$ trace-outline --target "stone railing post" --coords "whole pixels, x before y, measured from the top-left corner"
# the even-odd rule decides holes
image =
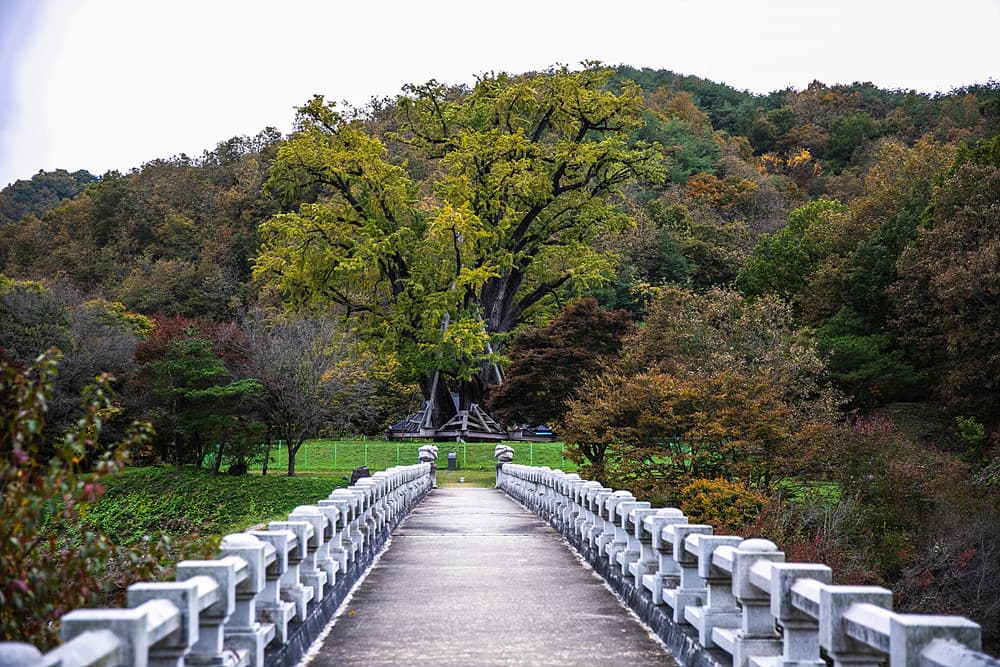
[[[734,548],[742,542],[743,538],[737,536],[691,535],[685,542],[686,547],[697,555],[699,567],[699,576],[704,580],[707,590],[707,598],[704,606],[690,606],[685,609],[684,619],[699,631],[699,641],[706,649],[718,646],[725,649],[731,654],[735,651],[731,645],[721,643],[716,639],[727,639],[727,635],[721,635],[714,630],[735,630],[741,626],[742,615],[733,592],[732,583]]]
[[[550,508],[550,523],[557,531],[562,532],[575,518],[575,507],[571,497],[571,491],[575,483],[582,483],[577,473],[566,473],[561,470],[554,470],[548,473],[549,483],[552,496],[552,502]]]
[[[549,524],[559,531],[565,519],[565,514],[568,510],[566,494],[566,484],[570,475],[559,469],[553,470],[546,467],[539,468],[541,475],[540,481],[543,487],[546,500],[545,514],[542,518],[547,520]],[[574,472],[572,478],[579,478]]]
[[[300,565],[300,576],[304,584],[313,588],[313,601],[318,603],[323,599],[325,587],[327,583],[326,563],[321,560],[324,556],[321,549],[325,543],[324,538],[326,518],[315,506],[307,505],[296,507],[289,515],[289,522],[304,522],[309,524],[306,556]]]
[[[541,471],[536,468],[529,468],[527,478],[530,483],[530,491],[529,506],[535,513],[540,515],[541,498],[543,490],[541,483]]]
[[[819,624],[816,618],[799,610],[793,603],[793,589],[798,581],[807,580],[828,585],[832,579],[832,570],[825,565],[806,563],[771,563],[769,577],[758,580],[756,576],[757,566],[751,569],[751,579],[758,587],[769,586],[771,613],[783,630],[781,667],[823,667],[824,663],[820,657],[819,646]]]
[[[344,545],[344,535],[346,524],[345,520],[346,502],[339,500],[323,499],[318,501],[317,506],[327,517],[329,541],[328,551],[329,555],[337,564],[337,572],[346,573],[348,565],[348,551]]]
[[[93,631],[111,631],[118,646],[118,662],[113,664],[165,667],[177,667],[190,647],[189,627],[184,625],[181,611],[171,602],[165,599],[157,598],[142,603],[131,609],[86,609],[73,611],[60,618],[60,637],[65,641]],[[73,655],[65,656],[67,662],[71,662]],[[73,647],[82,648],[79,641]]]
[[[342,545],[342,525],[340,511],[335,503],[327,499],[320,499],[315,506],[326,518],[324,539],[325,543],[323,548],[327,565],[328,585],[331,587],[336,584],[337,572],[341,577],[346,570],[346,554]]]
[[[554,472],[549,467],[535,467],[533,471],[537,484],[537,495],[536,499],[537,507],[537,515],[552,526],[558,527],[558,515],[559,500],[558,481],[565,474],[561,471]]]
[[[594,481],[585,481],[584,483],[575,487],[577,496],[576,501],[579,512],[573,526],[572,531],[580,541],[585,541],[585,536],[589,531],[593,524],[593,513],[590,507],[589,494],[597,489],[602,488],[601,483]]]
[[[266,572],[268,555],[274,556],[274,548],[249,533],[228,534],[223,540],[219,551],[224,555],[241,558],[246,562],[248,569],[246,578],[237,585],[234,611],[224,626],[225,640],[229,646],[248,651],[249,659],[249,667],[263,667],[265,646],[274,638],[276,632],[273,623],[261,623],[257,620],[256,601],[258,595],[264,591],[266,584]]]
[[[690,606],[700,606],[707,603],[707,589],[704,581],[699,572],[699,562],[697,556],[687,550],[685,544],[688,537],[692,535],[711,535],[713,530],[711,526],[699,524],[667,524],[662,531],[662,539],[671,542],[671,550],[680,572],[677,588],[662,590],[664,603],[672,608],[672,618],[675,623],[685,623],[685,609]]]
[[[576,473],[566,473],[559,481],[560,505],[560,531],[564,536],[573,534],[575,524],[582,510],[577,501],[578,489],[586,482]]]
[[[199,626],[198,639],[185,661],[185,665],[229,665],[241,662],[243,658],[238,658],[238,652],[228,652],[224,636],[224,625],[236,609],[236,587],[247,575],[247,563],[239,557],[227,557],[216,560],[182,561],[177,565],[176,578],[180,582],[197,578],[199,585],[199,596],[202,607],[198,619]],[[215,585],[206,585],[205,578],[211,579]]]
[[[892,592],[884,588],[872,586],[831,586],[819,587],[819,639],[821,647],[825,649],[833,660],[834,667],[875,667],[881,664],[884,659],[884,654],[849,636],[845,630],[845,615],[850,609],[863,603],[867,607],[874,607],[889,610],[892,605]]]
[[[301,521],[269,522],[269,531],[288,531],[294,535],[294,540],[288,553],[288,567],[279,582],[279,588],[282,599],[291,602],[295,605],[295,616],[302,622],[306,617],[308,603],[314,599],[315,594],[314,587],[303,580],[301,573],[302,564],[306,560],[308,553],[308,542],[311,536],[312,524]]]
[[[296,548],[296,539],[293,532],[285,530],[273,531],[250,531],[251,535],[268,544],[274,549],[274,558],[267,566],[265,572],[265,587],[256,599],[257,621],[274,624],[277,641],[282,644],[286,643],[288,638],[288,624],[296,614],[295,603],[281,599],[281,579],[288,570],[291,554]]]
[[[637,537],[632,513],[638,510],[646,510],[651,508],[651,503],[644,501],[620,502],[616,509],[619,520],[619,524],[625,539],[624,543],[619,545],[617,538],[613,553],[609,553],[612,564],[618,566],[623,577],[631,577],[630,565],[640,557],[640,543]]]
[[[770,587],[759,588],[751,582],[752,567],[770,568],[772,563],[783,563],[785,555],[772,542],[762,539],[750,539],[740,542],[735,551],[732,578],[733,592],[742,610],[742,623],[736,635],[736,645],[733,655],[734,667],[748,667],[750,656],[770,657],[782,655],[783,645],[775,627],[775,619],[771,611]]]
[[[371,521],[370,491],[365,487],[360,487],[355,485],[347,487],[347,491],[355,496],[357,503],[357,519],[355,523],[355,531],[353,538],[363,551],[365,544],[370,544],[373,538]]]
[[[660,510],[653,508],[633,509],[629,516],[629,524],[631,528],[630,539],[630,545],[634,544],[634,548],[637,554],[635,558],[631,560],[623,574],[632,578],[634,586],[639,590],[643,590],[644,586],[643,576],[655,572],[655,556],[651,546],[652,538],[645,525],[645,519],[656,514]]]
[[[643,519],[644,529],[650,536],[650,547],[653,559],[652,563],[642,568],[649,573],[643,575],[642,582],[645,588],[649,590],[654,605],[664,605],[663,592],[665,588],[677,588],[680,582],[681,568],[673,556],[673,541],[663,536],[666,526],[676,524],[687,524],[688,520],[678,508],[662,508]]]
[[[515,453],[512,447],[505,445],[496,445],[494,452],[494,457],[496,460],[496,488],[503,488],[504,483],[503,476],[503,467],[505,463],[513,462]]]
[[[384,526],[387,522],[387,517],[384,506],[384,490],[380,484],[378,478],[374,477],[359,479],[357,486],[365,491],[368,505],[368,517],[369,535],[373,537],[381,532]]]
[[[438,456],[438,446],[429,445],[422,445],[418,450],[418,462],[423,463],[428,463],[430,466],[430,476],[432,488],[437,488],[436,479],[436,460]]]
[[[382,499],[381,501],[384,515],[385,527],[389,531],[398,524],[399,518],[403,510],[403,505],[400,501],[400,496],[398,490],[401,485],[400,479],[398,474],[394,475],[395,470],[389,469],[390,470],[377,472],[373,476],[381,487]]]
[[[603,503],[614,491],[610,487],[598,486],[588,491],[585,502],[587,503],[589,521],[583,528],[582,541],[593,551],[597,546],[597,540],[604,530],[604,520],[602,514]]]
[[[620,490],[614,492],[605,499],[602,514],[604,521],[604,529],[597,541],[599,553],[608,557],[611,564],[615,563],[615,555],[618,550],[624,549],[627,539],[617,514],[617,508],[620,503],[627,502],[632,502],[636,500],[631,492]]]
[[[329,495],[328,499],[337,505],[343,518],[343,527],[340,532],[342,548],[346,551],[347,561],[353,561],[361,551],[361,541],[356,535],[359,518],[357,497],[346,489],[336,489]]]
[[[369,543],[374,542],[376,537],[380,532],[385,518],[382,510],[381,503],[382,498],[377,483],[373,477],[361,478],[351,489],[359,489],[365,494],[367,535]]]
[[[180,622],[178,630],[162,641],[150,647],[148,654],[150,667],[176,667],[182,665],[185,657],[191,650],[199,636],[199,616],[200,612],[197,579],[181,582],[142,582],[134,584],[127,589],[127,603],[129,608],[136,608],[153,600],[167,600],[177,608],[180,613]]]

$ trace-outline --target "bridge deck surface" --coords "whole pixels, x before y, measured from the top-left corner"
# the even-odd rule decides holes
[[[555,531],[497,490],[441,488],[431,493],[393,533],[392,542],[349,601],[322,642],[308,659],[310,667],[403,665],[674,665],[678,664],[588,568],[581,564]]]

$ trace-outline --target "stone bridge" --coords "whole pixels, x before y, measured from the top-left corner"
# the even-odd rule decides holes
[[[891,591],[878,587],[833,585],[831,568],[817,563],[787,563],[777,546],[766,540],[714,534],[711,526],[691,524],[677,508],[654,508],[624,492],[560,471],[514,464],[512,449],[498,445],[497,489],[433,489],[436,446],[420,447],[421,463],[383,470],[259,530],[226,536],[216,560],[179,562],[175,582],[136,583],[128,589],[128,609],[74,610],[61,618],[62,645],[46,654],[27,644],[0,644],[0,665],[82,667],[146,666],[287,667],[294,665],[678,665],[695,667],[875,667],[1000,667],[1000,660],[980,653],[980,626],[963,617],[893,613]]]

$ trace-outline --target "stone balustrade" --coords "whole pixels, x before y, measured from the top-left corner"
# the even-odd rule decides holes
[[[769,540],[715,534],[711,526],[690,523],[677,508],[654,508],[625,491],[617,491],[559,470],[513,464],[513,451],[498,449],[497,486],[552,525],[591,565],[660,638],[682,664],[692,667],[823,667],[828,659],[836,667],[869,667],[887,663],[892,667],[934,667],[953,666],[1000,667],[1000,660],[980,653],[980,626],[964,617],[903,614],[892,611],[892,593],[882,587],[832,585],[832,570],[823,564],[785,562],[785,554]]]
[[[327,499],[293,509],[286,521],[271,522],[266,529],[228,535],[222,541],[219,559],[179,562],[175,582],[141,582],[128,587],[126,609],[88,609],[71,611],[61,618],[60,635],[65,643],[44,655],[28,644],[0,643],[0,663],[37,667],[180,667],[185,664],[218,667],[288,667],[297,664],[321,632],[358,579],[368,569],[395,526],[433,487],[432,451],[421,449],[421,463],[382,470],[350,487],[333,491]]]

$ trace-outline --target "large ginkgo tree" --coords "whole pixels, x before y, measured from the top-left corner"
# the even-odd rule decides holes
[[[354,319],[361,334],[397,360],[404,378],[419,383],[438,427],[456,413],[450,392],[460,395],[460,408],[467,408],[491,382],[492,364],[506,334],[560,292],[583,289],[610,276],[614,259],[594,249],[590,242],[600,231],[630,222],[616,206],[620,187],[638,176],[655,176],[659,162],[657,148],[628,141],[641,123],[642,98],[637,87],[627,84],[614,91],[608,85],[611,71],[589,63],[576,72],[564,67],[538,74],[482,76],[471,90],[458,90],[435,83],[407,87],[391,106],[397,111],[393,131],[377,136],[370,118],[344,115],[318,96],[299,110],[295,132],[278,152],[269,183],[291,209],[261,226],[263,243],[255,274],[277,288],[293,307],[335,308]]]

